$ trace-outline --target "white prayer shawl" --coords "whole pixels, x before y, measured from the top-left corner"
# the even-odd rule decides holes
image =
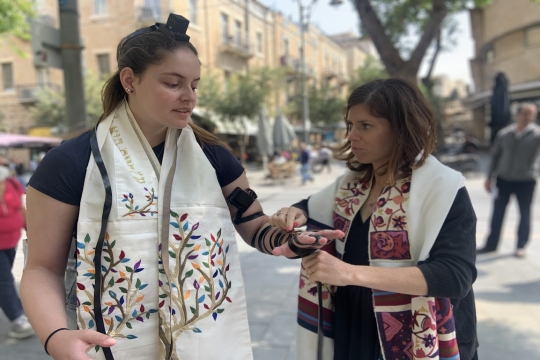
[[[370,266],[391,267],[410,267],[426,260],[451,207],[458,190],[464,186],[463,175],[443,165],[431,155],[420,168],[414,170],[410,179],[410,193],[402,205],[408,207],[405,212],[408,225],[404,229],[408,231],[410,260],[397,259],[373,259],[373,246],[370,252]],[[306,284],[302,289],[302,280],[299,295],[299,306],[297,340],[297,360],[317,360],[317,336],[316,327],[317,319],[313,310],[317,303],[317,294],[313,293],[314,284]],[[336,210],[344,187],[354,183],[359,174],[348,169],[343,175],[324,189],[310,197],[308,207],[310,221],[318,223],[315,227],[336,228]],[[450,334],[439,335],[439,342],[447,341],[452,342],[448,352],[455,354],[448,357],[442,356],[434,356],[429,359],[459,359],[459,353],[456,358],[455,331]],[[330,330],[332,325],[325,322],[325,333],[323,351],[323,359],[334,359],[334,340],[327,336],[327,325]],[[332,295],[336,288],[323,283],[323,293],[327,292],[331,296],[323,296],[325,317],[329,313],[333,313]],[[432,309],[432,298],[415,296],[412,300],[412,308]],[[335,241],[335,255],[342,259],[345,249],[345,241]],[[407,308],[412,310],[411,306],[387,307],[389,309],[378,309],[376,304],[374,312],[395,311]],[[368,193],[363,196],[355,196],[361,200],[355,203],[354,208],[359,211]],[[305,269],[302,269],[301,279],[307,281]],[[347,236],[353,216],[349,216],[350,223],[346,227]],[[379,328],[379,336],[387,330]],[[412,353],[415,349],[408,349],[407,353]],[[374,230],[371,223],[370,235]],[[384,345],[381,339],[381,346],[384,352]],[[424,358],[414,356],[410,359]]]
[[[112,203],[102,255],[103,290],[100,306],[106,332],[118,341],[111,351],[115,360],[200,359],[252,359],[244,290],[234,230],[227,205],[216,177],[215,171],[197,142],[192,129],[188,126],[182,130],[168,129],[162,166],[134,120],[127,103],[123,101],[113,114],[100,123],[97,129],[97,140],[110,181],[112,190]],[[104,184],[93,155],[88,163],[77,228],[77,317],[79,329],[96,329],[95,311],[93,306],[94,270],[93,257],[99,233],[105,195]],[[106,359],[103,350],[96,347],[87,352],[94,359]]]

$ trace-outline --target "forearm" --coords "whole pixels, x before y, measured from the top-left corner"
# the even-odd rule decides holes
[[[65,309],[65,292],[64,277],[44,268],[27,268],[24,272],[21,283],[21,299],[26,313],[41,343],[44,343],[49,334],[58,328],[67,327],[67,321]]]
[[[379,290],[411,295],[425,296],[428,292],[428,288],[426,280],[423,274],[418,267],[394,268],[388,268],[364,266],[353,266],[351,273],[351,285],[361,286]]]

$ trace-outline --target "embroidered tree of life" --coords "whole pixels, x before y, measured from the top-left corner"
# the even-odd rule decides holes
[[[143,303],[145,296],[141,291],[147,287],[136,275],[144,270],[140,260],[132,260],[126,256],[125,252],[121,250],[117,258],[114,251],[116,240],[110,241],[110,236],[106,232],[102,257],[103,261],[102,268],[101,300],[107,294],[111,301],[106,301],[100,306],[107,334],[112,337],[129,339],[130,340],[138,338],[132,331],[137,321],[142,322],[159,310],[146,307]],[[77,297],[77,305],[78,319],[81,329],[94,329],[96,320],[94,310],[94,300],[93,293],[95,289],[87,289],[84,284],[77,283],[78,290]],[[83,262],[89,266],[83,276],[95,279],[95,270],[93,258],[96,249],[90,246],[91,239],[88,233],[83,242],[77,241],[77,268],[80,269]],[[91,315],[91,320],[84,322],[83,311]],[[87,300],[81,303],[81,294],[86,294]],[[95,346],[95,351],[99,351],[99,346]]]
[[[199,222],[192,225],[188,222],[188,213],[180,215],[171,210],[171,225],[177,230],[169,241],[168,251],[170,258],[170,284],[159,283],[161,291],[159,304],[161,325],[159,331],[161,346],[161,353],[165,354],[165,358],[174,360],[178,359],[175,344],[180,335],[186,331],[192,331],[199,334],[203,331],[197,327],[196,323],[211,316],[214,320],[218,322],[218,315],[226,311],[222,306],[225,301],[232,302],[227,293],[233,284],[226,278],[231,264],[227,264],[227,254],[229,250],[229,245],[223,248],[224,241],[221,237],[221,228],[215,235],[210,233],[209,238],[201,239],[201,235],[194,235],[199,226]],[[173,306],[168,306],[168,312],[163,309],[167,298]],[[162,248],[160,243],[159,248],[160,263],[162,266]],[[163,326],[170,322],[168,315],[172,315],[172,323],[168,326]],[[161,265],[160,272],[165,275],[165,271]],[[188,283],[192,286],[184,286]],[[193,289],[185,290],[189,287]]]

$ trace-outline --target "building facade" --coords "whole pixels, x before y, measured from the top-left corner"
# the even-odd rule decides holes
[[[471,69],[475,86],[475,92],[465,100],[467,105],[474,112],[474,134],[483,139],[489,137],[486,131],[486,125],[490,120],[490,113],[489,104],[496,75],[501,72],[505,74],[510,84],[509,90],[511,102],[518,102],[531,101],[540,104],[540,3],[529,0],[494,0],[491,4],[482,9],[474,9],[470,11],[472,33],[475,43],[475,56],[470,62]]]
[[[169,12],[180,14],[191,20],[188,33],[194,46],[198,49],[203,70],[220,74],[225,78],[234,73],[242,73],[258,67],[282,68],[288,77],[282,93],[275,100],[276,107],[285,106],[292,96],[298,92],[301,77],[300,46],[300,26],[281,14],[266,7],[254,0],[81,0],[79,4],[81,38],[84,46],[83,55],[83,67],[85,72],[91,72],[104,78],[116,70],[116,48],[122,38],[139,28],[149,26],[157,22],[166,22]],[[0,90],[0,102],[3,115],[2,123],[5,131],[25,133],[32,125],[28,109],[36,100],[36,89],[43,86],[58,87],[62,85],[62,71],[57,69],[35,67],[31,44],[18,41],[17,45],[28,55],[25,59],[18,57],[10,47],[4,44],[0,50],[1,73],[3,86]],[[350,52],[314,26],[309,26],[305,34],[306,79],[310,82],[328,82],[338,92],[345,95],[351,71],[361,65],[354,63],[363,59],[360,53],[350,57]],[[44,21],[58,27],[58,0],[35,0],[39,15],[36,21]]]

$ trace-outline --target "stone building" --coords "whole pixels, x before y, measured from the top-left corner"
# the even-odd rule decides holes
[[[282,94],[274,100],[277,107],[287,103],[289,97],[298,90],[300,67],[300,26],[281,14],[264,6],[255,0],[145,0],[80,0],[79,5],[81,39],[84,45],[83,56],[83,69],[104,77],[116,70],[116,47],[123,37],[139,28],[148,26],[158,21],[164,23],[171,12],[183,15],[190,20],[189,33],[191,41],[198,49],[204,71],[216,72],[226,78],[233,73],[245,73],[249,68],[266,67],[282,67],[289,76],[289,81]],[[1,74],[0,107],[4,119],[0,121],[4,131],[26,133],[32,125],[28,109],[36,100],[36,90],[41,87],[62,87],[62,70],[51,68],[36,67],[30,43],[15,40],[18,47],[28,55],[24,58],[18,57],[11,47],[4,43],[0,49]],[[361,56],[350,57],[347,50],[314,26],[310,26],[306,34],[306,74],[309,81],[327,81],[339,92],[345,95],[350,73],[358,65],[354,63],[361,60]],[[35,0],[38,16],[36,21],[58,26],[58,0]]]
[[[465,103],[474,113],[474,134],[481,139],[489,138],[487,125],[490,120],[490,112],[489,105],[495,77],[499,72],[504,73],[509,81],[510,100],[515,103],[529,101],[540,103],[540,3],[529,0],[494,0],[491,4],[482,9],[472,9],[470,13],[472,32],[475,43],[475,56],[470,62],[475,88],[475,92],[466,99]]]

